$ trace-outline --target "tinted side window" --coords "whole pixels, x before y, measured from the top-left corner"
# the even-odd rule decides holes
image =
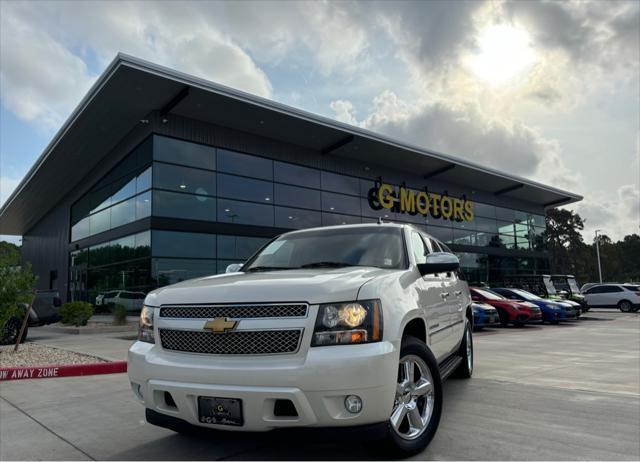
[[[224,172],[264,179],[269,180],[273,180],[273,162],[272,160],[250,155],[219,149],[218,152],[218,170]]]
[[[624,292],[622,291],[624,290],[617,286],[605,286],[604,289],[604,293],[611,293]]]
[[[596,294],[603,293],[603,291],[604,287],[600,286],[596,286],[591,288],[586,291],[587,294]]]
[[[215,148],[207,146],[175,139],[158,136],[154,136],[154,159],[179,164],[209,169],[215,169]]]
[[[275,181],[320,189],[320,171],[315,169],[300,166],[282,162],[274,161],[274,169]]]

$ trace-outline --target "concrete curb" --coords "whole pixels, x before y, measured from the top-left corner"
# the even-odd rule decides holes
[[[115,361],[117,362],[95,363],[72,365],[55,365],[13,368],[0,368],[0,381],[65,377],[119,373],[123,373],[127,371],[127,361]]]
[[[130,325],[120,326],[108,325],[92,328],[68,327],[55,327],[52,325],[38,327],[43,331],[67,334],[92,334],[115,333],[135,333],[138,329],[138,325]]]

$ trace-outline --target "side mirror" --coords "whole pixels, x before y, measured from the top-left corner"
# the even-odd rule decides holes
[[[239,272],[243,265],[242,263],[233,263],[235,264],[231,264],[226,267],[225,273],[235,273]]]
[[[426,256],[426,263],[418,264],[417,267],[421,275],[437,273],[450,272],[457,270],[459,268],[460,264],[458,257],[453,254],[446,252],[435,252]]]

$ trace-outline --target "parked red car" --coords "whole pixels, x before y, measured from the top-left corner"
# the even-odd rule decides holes
[[[497,309],[499,316],[501,325],[506,326],[509,324],[520,326],[530,322],[542,322],[542,314],[540,308],[532,304],[525,302],[517,302],[506,298],[488,289],[474,287],[470,289],[471,296],[473,301],[489,304]]]

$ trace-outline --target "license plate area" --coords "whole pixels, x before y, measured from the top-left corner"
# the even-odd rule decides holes
[[[243,426],[242,400],[233,398],[206,397],[200,396],[198,399],[198,418],[201,423],[238,426]]]

